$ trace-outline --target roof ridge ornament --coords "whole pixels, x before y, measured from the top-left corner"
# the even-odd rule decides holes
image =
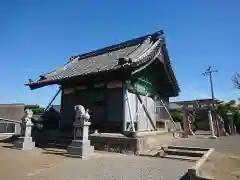
[[[158,31],[156,33],[156,39],[163,39],[161,40],[165,41],[164,35],[164,31],[162,30]]]
[[[40,80],[43,80],[47,78],[45,77],[47,76],[43,75],[38,76],[40,77]]]
[[[69,62],[72,62],[75,58],[75,56],[71,56],[69,59]]]

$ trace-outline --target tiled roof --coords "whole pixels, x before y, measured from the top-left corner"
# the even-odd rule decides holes
[[[41,75],[39,80],[35,81],[30,81],[27,85],[32,89],[43,86],[52,84],[56,84],[63,80],[78,76],[85,76],[102,72],[111,71],[117,70],[124,67],[138,67],[156,57],[160,54],[161,48],[160,48],[164,41],[163,34],[161,31],[148,35],[134,39],[115,45],[111,46],[98,50],[88,53],[76,56],[71,57],[68,63],[60,68],[47,74]]]

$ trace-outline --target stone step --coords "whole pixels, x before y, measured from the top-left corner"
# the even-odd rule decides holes
[[[176,149],[185,150],[200,151],[208,151],[209,149],[208,148],[194,147],[182,146],[168,145],[163,145],[162,148],[165,149]]]
[[[207,151],[197,151],[182,149],[164,149],[164,153],[168,155],[182,156],[195,157],[202,157],[205,153]]]
[[[184,156],[170,155],[165,155],[163,156],[159,156],[162,158],[167,158],[171,159],[184,160],[194,162],[198,161],[200,158],[201,157],[194,157]]]
[[[156,149],[152,150],[150,150],[141,152],[139,155],[142,156],[148,156],[153,157],[158,155],[156,154],[158,154],[160,150]]]

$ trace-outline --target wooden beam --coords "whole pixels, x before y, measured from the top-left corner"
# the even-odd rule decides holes
[[[62,89],[62,87],[59,87],[58,91],[57,92],[47,106],[44,111],[45,112],[49,109],[55,99],[58,95]]]

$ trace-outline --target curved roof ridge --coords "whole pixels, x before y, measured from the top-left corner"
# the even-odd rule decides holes
[[[148,36],[134,51],[127,56],[127,58],[129,58],[133,60],[134,59],[135,59],[144,52],[148,49],[152,42],[150,41],[151,37],[152,36]]]
[[[151,46],[139,56],[138,57],[136,61],[136,62],[140,61],[150,54],[152,54],[154,51],[159,50],[159,46],[160,46],[162,41],[164,40],[160,38],[156,41],[156,42],[151,45],[153,46]]]
[[[116,51],[116,50],[131,46],[133,46],[137,44],[142,44],[147,38],[151,37],[156,34],[162,31],[158,31],[156,32],[139,37],[131,39],[131,40],[124,41],[117,44],[105,47],[100,49],[94,50],[90,52],[81,54],[74,56],[73,55],[73,59],[75,57],[81,58],[79,60],[94,56],[95,56],[103,54],[107,52]]]

